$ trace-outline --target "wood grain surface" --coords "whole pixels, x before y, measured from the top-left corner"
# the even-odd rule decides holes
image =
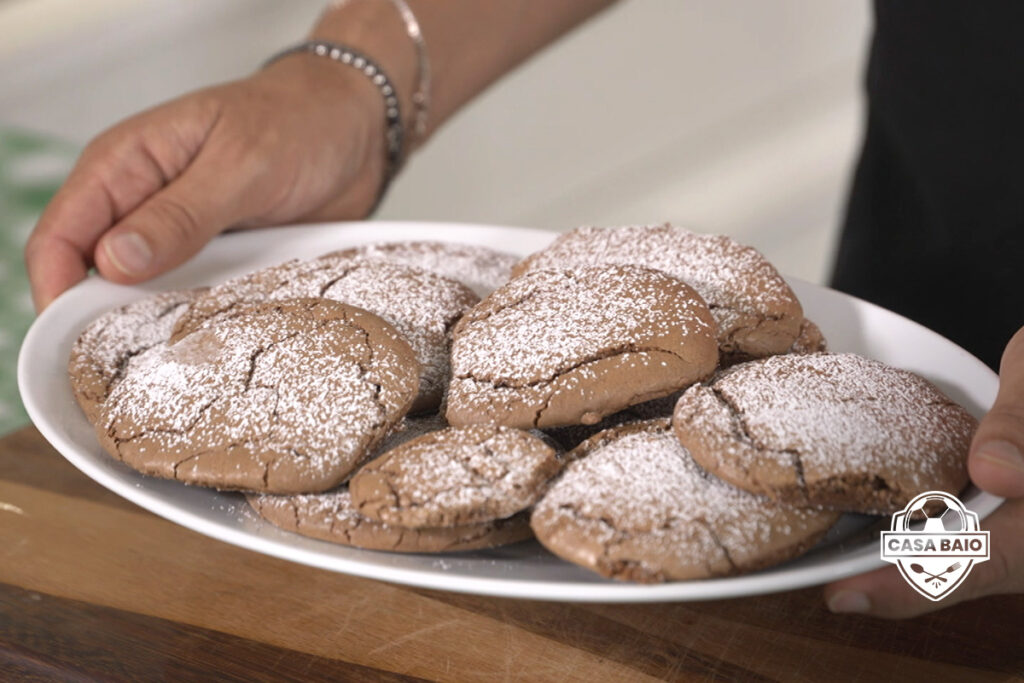
[[[154,516],[93,483],[59,456],[32,427],[0,438],[0,680],[404,680],[408,679],[566,681],[686,679],[717,680],[1013,680],[1024,676],[1024,596],[987,598],[900,623],[828,613],[817,588],[760,597],[709,602],[644,605],[583,605],[480,597],[404,587],[297,565],[215,541]]]

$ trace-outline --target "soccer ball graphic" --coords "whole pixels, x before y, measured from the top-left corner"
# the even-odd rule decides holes
[[[967,530],[967,523],[961,510],[950,505],[946,498],[938,496],[927,496],[915,502],[904,522],[915,529],[919,528],[926,533],[959,532]]]
[[[891,531],[882,531],[881,559],[897,565],[902,576],[918,593],[933,601],[939,601],[957,587],[970,572],[975,563],[989,561],[989,531],[979,531],[978,514],[968,510],[957,497],[939,490],[924,492],[910,500],[902,510],[893,514]]]

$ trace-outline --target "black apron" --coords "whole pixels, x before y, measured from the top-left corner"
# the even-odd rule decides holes
[[[866,138],[855,174],[832,281],[834,287],[898,312],[945,335],[996,369],[1006,341],[1024,324],[1024,0],[877,0],[875,6],[876,23],[867,76],[868,110]]]

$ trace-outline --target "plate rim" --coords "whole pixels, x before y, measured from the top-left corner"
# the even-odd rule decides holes
[[[92,480],[116,494],[169,521],[222,542],[292,562],[346,574],[424,588],[490,596],[566,602],[595,602],[614,603],[696,601],[759,595],[818,585],[888,565],[869,544],[851,550],[848,558],[837,557],[827,578],[821,576],[823,567],[818,565],[786,568],[785,564],[753,574],[648,585],[609,581],[559,581],[450,575],[421,568],[382,566],[372,562],[321,553],[257,535],[250,530],[215,524],[180,506],[103,470],[92,455],[79,452],[79,445],[64,438],[36,402],[36,390],[29,376],[31,360],[40,352],[40,339],[53,318],[100,283],[138,294],[160,289],[160,283],[174,276],[174,272],[140,285],[123,287],[93,276],[64,292],[31,324],[19,351],[17,367],[18,388],[32,423],[59,454]],[[277,234],[294,236],[299,229],[309,234],[372,226],[377,232],[423,232],[425,227],[468,234],[470,242],[421,234],[419,239],[487,245],[489,240],[471,238],[486,234],[528,235],[553,241],[560,233],[536,228],[436,221],[344,221],[283,226],[227,233],[207,245],[193,261],[201,264],[202,255],[227,248],[224,243],[257,235],[257,239],[273,243]],[[786,275],[786,281],[804,287],[826,290],[873,311],[895,316],[929,334],[936,336],[980,364],[972,354],[921,324],[857,297]],[[971,509],[985,519],[1004,499],[980,490],[973,500]],[[368,241],[393,241],[406,238],[383,236]],[[319,541],[327,550],[336,546],[326,541]],[[998,384],[998,375],[985,366],[991,376]],[[362,553],[379,552],[358,549]]]

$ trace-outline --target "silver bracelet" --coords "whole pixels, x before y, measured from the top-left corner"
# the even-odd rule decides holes
[[[413,112],[413,132],[418,140],[426,134],[431,80],[428,55],[425,41],[420,26],[416,17],[406,0],[391,0],[405,24],[407,34],[413,42],[417,55],[417,79],[412,97]]]
[[[383,197],[391,181],[397,173],[403,160],[405,135],[397,93],[390,79],[376,62],[364,54],[342,44],[319,40],[309,40],[283,50],[275,54],[263,63],[263,68],[286,56],[298,53],[308,53],[333,60],[357,69],[371,80],[378,88],[384,100],[386,125],[385,135],[386,141],[386,165],[383,182],[371,213],[376,209]]]

